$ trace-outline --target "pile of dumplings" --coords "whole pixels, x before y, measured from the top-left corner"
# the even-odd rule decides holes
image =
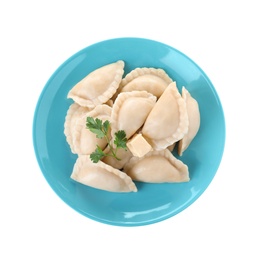
[[[70,177],[75,181],[95,188],[112,192],[138,192],[134,181],[153,183],[163,183],[186,182],[190,181],[188,166],[171,154],[176,144],[178,148],[178,155],[182,155],[196,135],[200,126],[200,115],[198,103],[190,94],[186,88],[182,87],[182,93],[179,92],[175,82],[167,74],[162,68],[136,68],[124,76],[125,61],[120,60],[96,69],[87,75],[70,90],[67,97],[73,100],[67,112],[64,125],[64,133],[72,153],[78,155]],[[120,130],[124,130],[127,138],[127,149],[118,149],[117,155],[121,161],[107,155],[97,163],[93,163],[90,158],[90,154],[95,151],[97,145],[105,152],[109,152],[109,147],[106,138],[100,139],[86,127],[86,117],[98,118],[103,121],[108,120],[111,124],[109,135],[112,141],[115,133]]]

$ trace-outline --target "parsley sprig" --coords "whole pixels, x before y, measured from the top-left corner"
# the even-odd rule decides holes
[[[120,130],[115,133],[114,142],[115,148],[111,143],[111,141],[109,135],[110,122],[107,120],[104,122],[101,120],[97,118],[87,117],[86,122],[86,128],[88,129],[95,134],[96,134],[96,137],[101,139],[105,138],[107,142],[110,149],[109,153],[105,153],[97,144],[96,150],[90,154],[90,159],[95,163],[96,163],[106,156],[110,156],[113,157],[118,160],[122,160],[117,156],[117,152],[119,148],[127,149],[126,143],[127,141],[126,134],[124,130]]]

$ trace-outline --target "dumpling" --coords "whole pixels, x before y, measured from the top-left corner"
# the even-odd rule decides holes
[[[71,176],[72,179],[78,182],[95,188],[112,192],[136,192],[137,188],[135,184],[130,177],[123,172],[116,169],[100,161],[97,163],[93,163],[88,155],[83,155],[78,157],[74,165],[73,170]]]
[[[65,119],[64,128],[64,132],[66,139],[66,140],[69,145],[72,152],[75,153],[73,143],[73,138],[74,128],[77,120],[80,118],[85,114],[91,110],[90,108],[84,107],[79,106],[77,103],[72,103],[67,111],[67,113]]]
[[[137,68],[133,70],[124,77],[121,82],[120,87],[121,92],[130,92],[135,90],[142,91],[146,91],[155,95],[158,99],[169,84],[173,81],[163,69],[149,68],[143,67],[145,68]]]
[[[188,132],[185,134],[183,138],[179,141],[178,146],[178,155],[182,155],[184,151],[185,151],[192,141],[196,135],[199,129],[200,125],[200,114],[198,102],[192,97],[188,90],[184,87],[182,89],[182,96],[186,103],[187,110],[189,122]]]
[[[145,182],[152,183],[161,183],[182,182],[186,182],[190,180],[189,175],[188,166],[181,161],[174,157],[171,152],[167,149],[160,151],[152,151],[147,154],[143,157],[139,158],[140,157],[132,157],[128,163],[125,166],[123,170],[128,175],[135,181]]]
[[[186,104],[184,100],[181,96],[176,86],[176,82],[172,82],[166,89],[158,100],[148,116],[146,120],[142,129],[142,134],[152,146],[156,150],[162,150],[173,144],[183,138],[183,136],[187,133],[189,124],[186,106]]]
[[[156,102],[156,97],[153,95],[145,91],[134,91],[128,92],[120,93],[116,99],[112,109],[111,117],[112,121],[112,136],[114,136],[114,133],[120,130],[124,130],[127,138],[131,137],[144,123],[148,115],[154,106]]]
[[[92,133],[89,129],[86,128],[86,118],[89,117],[98,118],[103,121],[103,122],[107,120],[110,121],[111,112],[112,108],[106,105],[99,105],[92,110],[90,112],[86,113],[76,120],[74,130],[72,134],[73,134],[73,139],[72,146],[75,153],[85,155],[90,154],[95,151],[97,144],[101,149],[105,148],[107,144],[107,140],[104,138],[101,139],[96,137],[96,134]]]
[[[75,102],[82,106],[90,107],[92,108],[98,105],[106,103],[115,93],[121,82],[124,71],[124,61],[120,60],[116,62],[106,65],[95,70],[90,73],[80,81],[70,90],[68,94],[68,98],[72,98]]]

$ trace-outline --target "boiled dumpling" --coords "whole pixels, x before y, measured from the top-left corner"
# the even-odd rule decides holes
[[[64,133],[66,137],[66,141],[67,141],[73,153],[76,153],[74,149],[73,140],[73,136],[74,130],[76,123],[76,121],[92,109],[86,107],[82,107],[80,106],[76,103],[72,103],[67,111],[66,117],[65,118],[64,129]]]
[[[186,182],[190,180],[189,175],[188,167],[184,163],[173,156],[171,152],[167,149],[160,151],[152,151],[147,154],[143,157],[139,158],[140,157],[132,157],[129,162],[125,166],[123,170],[134,180],[137,181],[152,183],[179,182]]]
[[[122,79],[124,71],[124,61],[120,60],[116,62],[106,65],[95,70],[89,74],[79,82],[70,90],[68,94],[68,98],[72,98],[75,102],[82,106],[90,107],[92,108],[98,105],[106,103],[115,93]]]
[[[185,151],[192,141],[196,135],[199,129],[200,125],[200,115],[198,103],[191,95],[188,90],[184,87],[182,89],[182,96],[186,103],[187,111],[188,115],[189,123],[188,131],[180,141],[179,140],[178,147],[178,155],[182,155],[184,151]]]
[[[120,87],[121,92],[128,92],[136,90],[140,91],[144,90],[154,95],[158,98],[159,98],[166,88],[172,81],[172,80],[163,69],[149,68],[143,67],[145,68],[137,68],[133,70],[124,77],[121,82]]]
[[[75,123],[73,135],[73,142],[72,146],[75,153],[80,154],[87,155],[85,154],[90,154],[95,151],[97,144],[101,149],[105,148],[107,144],[107,140],[104,138],[101,139],[96,137],[96,134],[92,133],[89,129],[86,128],[86,118],[89,117],[98,118],[103,121],[103,122],[107,120],[110,121],[111,111],[111,107],[110,107],[106,105],[99,105],[94,108],[94,109],[78,118],[76,122]]]
[[[76,181],[85,185],[87,185],[95,188],[112,192],[136,192],[137,190],[136,186],[130,177],[123,172],[116,169],[100,161],[97,163],[93,163],[88,154],[79,156],[74,165],[72,175],[71,173],[71,178]]]
[[[156,102],[156,97],[153,95],[145,91],[134,91],[128,92],[120,93],[116,99],[112,109],[111,117],[112,121],[112,136],[114,136],[114,133],[120,130],[124,130],[127,138],[131,137],[144,123],[148,115],[154,106]]]
[[[186,104],[184,100],[181,96],[176,86],[176,82],[172,82],[166,89],[158,100],[148,116],[146,120],[142,129],[142,134],[152,146],[156,150],[162,150],[173,144],[183,138],[183,136],[187,133],[189,124],[186,106]]]

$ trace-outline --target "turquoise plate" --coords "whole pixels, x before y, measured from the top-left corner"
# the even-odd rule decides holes
[[[55,71],[46,84],[39,98],[34,115],[33,126],[33,142],[37,161],[46,180],[59,197],[73,209],[89,218],[103,223],[120,226],[138,226],[152,224],[169,218],[181,212],[199,198],[209,185],[214,177],[219,166],[223,154],[225,139],[225,125],[223,109],[217,93],[210,80],[200,67],[184,54],[170,46],[156,41],[139,38],[119,38],[99,42],[84,49],[75,54],[66,61]],[[86,186],[71,180],[70,176],[76,157],[70,150],[63,133],[65,116],[69,106],[72,102],[67,96],[68,91],[87,74],[99,67],[114,62],[120,59],[125,61],[125,74],[137,67],[156,67],[164,69],[172,79],[176,80],[179,90],[183,85],[188,89],[193,97],[198,101],[201,115],[201,125],[198,134],[180,159],[188,165],[191,179],[189,183],[171,184],[159,184],[137,183],[138,193],[111,193]]]

